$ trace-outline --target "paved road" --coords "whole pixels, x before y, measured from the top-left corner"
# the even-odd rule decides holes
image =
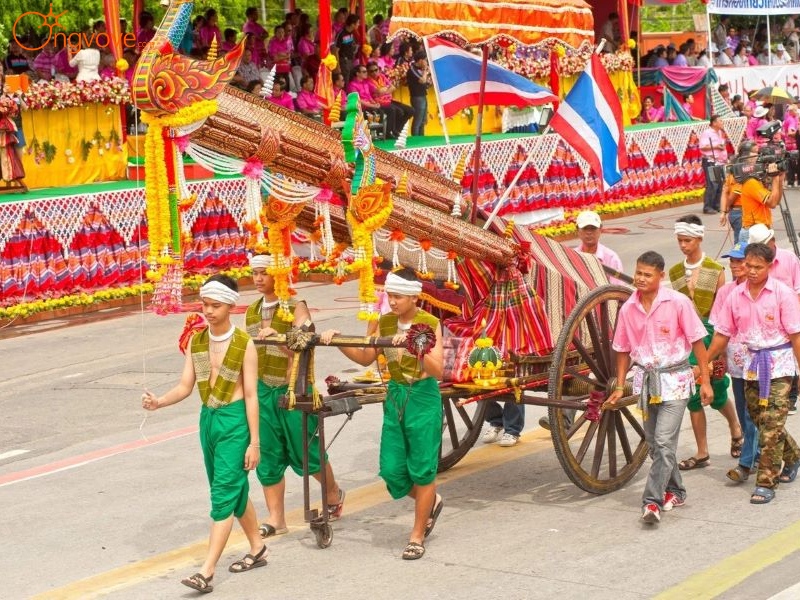
[[[300,599],[368,597],[376,599],[415,598],[671,598],[800,598],[800,485],[781,487],[774,503],[760,508],[748,504],[750,488],[725,485],[724,472],[735,463],[728,455],[729,437],[722,418],[710,415],[711,466],[686,474],[689,504],[666,515],[660,527],[646,530],[637,522],[644,471],[622,490],[599,498],[572,486],[557,462],[548,434],[536,426],[543,409],[527,407],[527,427],[520,444],[513,448],[478,447],[440,480],[446,506],[423,560],[411,564],[399,559],[410,526],[410,501],[391,501],[376,475],[381,410],[369,405],[348,422],[329,453],[338,477],[348,493],[344,518],[336,524],[332,548],[320,551],[302,518],[300,478],[288,475],[289,534],[271,542],[270,566],[244,575],[228,574],[226,567],[246,550],[241,534],[236,530],[215,578],[215,597]],[[0,384],[0,496],[3,508],[0,518],[2,598],[191,598],[178,579],[194,572],[203,558],[208,524],[207,488],[196,433],[197,397],[145,417],[138,400],[143,386],[161,393],[176,380],[183,360],[175,345],[184,316],[161,317],[139,313],[74,327],[52,322],[25,329],[27,335],[1,340],[4,376]],[[645,248],[663,252],[669,265],[680,258],[671,232],[674,219],[690,210],[680,208],[608,222],[619,233],[606,235],[603,241],[620,252],[627,269]],[[305,283],[300,290],[314,308],[318,327],[335,326],[348,333],[363,330],[355,320],[355,283],[339,287]],[[320,354],[317,376],[361,372],[333,349]],[[709,216],[706,248],[711,256],[730,245]],[[679,455],[693,452],[692,432],[686,417]],[[261,517],[265,512],[259,488],[250,491]],[[789,430],[800,435],[800,416],[790,417]],[[344,418],[329,419],[329,435]]]

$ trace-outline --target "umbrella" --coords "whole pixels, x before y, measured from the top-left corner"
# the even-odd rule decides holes
[[[759,100],[765,103],[778,104],[787,104],[794,103],[795,99],[791,94],[781,87],[769,86],[770,87],[765,87],[751,95],[751,99],[755,100]]]

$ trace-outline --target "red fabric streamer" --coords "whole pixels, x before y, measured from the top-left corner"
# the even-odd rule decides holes
[[[187,349],[194,334],[199,332],[206,328],[208,324],[202,314],[195,313],[189,313],[186,318],[183,330],[180,335],[178,343],[179,348],[182,354],[186,354]]]
[[[560,97],[560,85],[559,76],[560,76],[558,55],[553,48],[550,53],[550,73],[549,82],[551,90],[555,96]],[[553,108],[555,112],[558,108],[559,102],[553,102]]]

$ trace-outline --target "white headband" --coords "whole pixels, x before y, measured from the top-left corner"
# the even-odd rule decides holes
[[[704,238],[704,226],[683,222],[677,222],[674,227],[675,235],[677,236],[681,235],[693,238]]]
[[[227,286],[217,281],[211,281],[204,284],[200,289],[199,294],[201,298],[207,298],[231,305],[236,305],[239,299],[239,294]]]
[[[391,293],[395,294],[411,296],[418,295],[422,292],[422,283],[418,281],[410,281],[400,277],[392,273],[388,273],[384,285],[384,289],[387,294]]]
[[[255,255],[249,258],[249,262],[251,269],[262,268],[266,269],[272,266],[272,256],[268,255]]]

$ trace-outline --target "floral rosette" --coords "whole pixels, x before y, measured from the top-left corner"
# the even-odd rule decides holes
[[[291,235],[295,228],[295,220],[303,209],[304,203],[300,202],[294,203],[288,202],[269,196],[263,206],[263,214],[264,224],[267,231],[267,242],[272,261],[266,272],[274,278],[274,290],[279,300],[279,304],[277,313],[278,317],[286,321],[291,321],[294,317],[289,305],[290,297],[295,293],[292,287],[292,275],[295,267],[292,258],[292,244]]]

